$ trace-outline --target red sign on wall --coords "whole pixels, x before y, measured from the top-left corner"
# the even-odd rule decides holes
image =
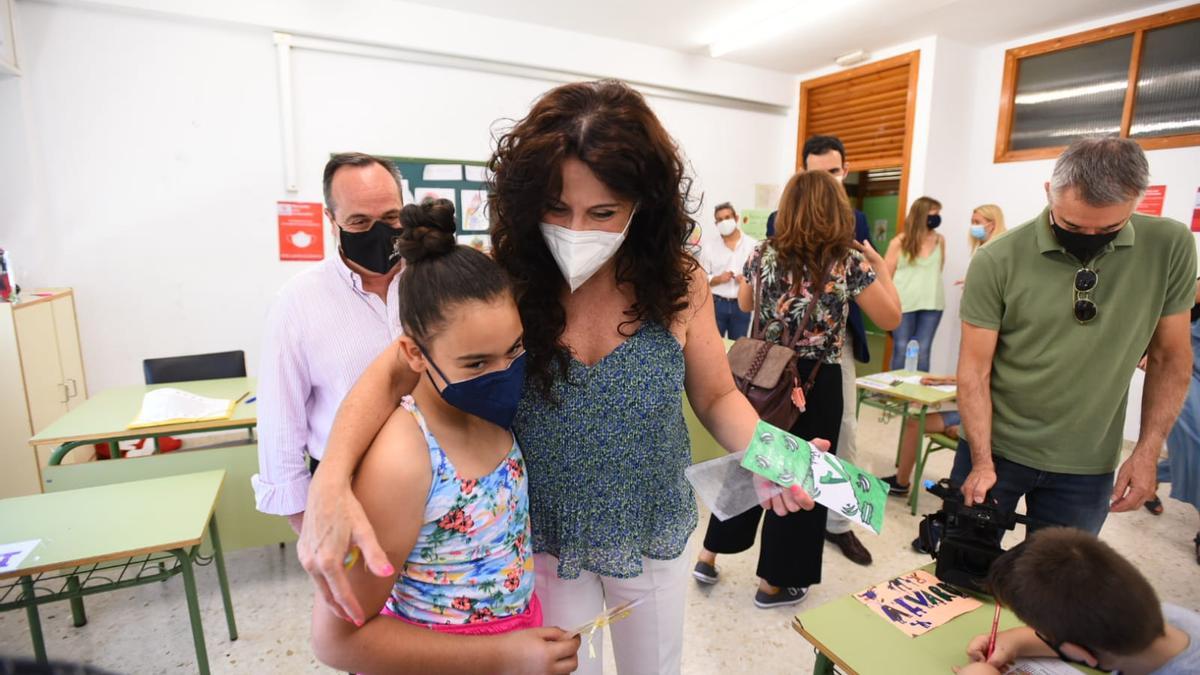
[[[1138,204],[1136,211],[1140,213],[1157,217],[1162,215],[1166,189],[1166,185],[1150,185],[1147,189],[1142,201]]]
[[[1200,232],[1200,187],[1197,191],[1191,225],[1191,230],[1194,232]]]
[[[280,261],[318,261],[323,259],[322,205],[318,203],[279,201],[277,205],[277,218],[278,222]]]

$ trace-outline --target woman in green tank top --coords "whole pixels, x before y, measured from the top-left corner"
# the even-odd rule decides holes
[[[945,239],[935,231],[941,222],[941,203],[931,197],[920,197],[913,203],[906,219],[904,231],[896,236],[889,244],[885,260],[891,271],[900,296],[903,314],[901,324],[893,333],[892,370],[904,367],[906,349],[910,340],[917,339],[919,350],[917,370],[929,373],[931,345],[945,306],[945,299],[942,275],[945,259]]]

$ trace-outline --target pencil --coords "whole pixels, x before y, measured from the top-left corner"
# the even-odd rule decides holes
[[[990,661],[992,659],[996,646],[998,626],[1001,614],[1002,605],[997,600],[995,607],[995,611],[991,630],[988,643],[985,661]]]

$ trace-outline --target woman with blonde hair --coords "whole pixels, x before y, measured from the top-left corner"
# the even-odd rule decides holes
[[[1003,212],[999,206],[994,204],[985,204],[975,208],[972,214],[970,230],[970,240],[971,254],[973,255],[978,248],[1007,231]]]
[[[945,306],[945,296],[942,277],[945,259],[945,239],[934,230],[941,224],[941,203],[931,197],[923,196],[914,201],[906,218],[904,231],[893,238],[888,247],[885,259],[899,293],[903,315],[900,325],[893,333],[893,351],[890,368],[894,371],[904,366],[906,347],[910,340],[916,339],[919,346],[918,371],[929,372],[931,345]]]
[[[739,308],[752,313],[753,336],[796,349],[799,381],[805,388],[806,405],[789,431],[801,439],[824,438],[836,450],[843,407],[840,362],[845,337],[849,302],[852,298],[875,323],[888,330],[900,323],[900,300],[885,262],[871,246],[854,241],[855,215],[840,184],[825,170],[814,170],[793,175],[781,197],[776,223],[776,235],[758,246],[745,265],[739,288]],[[810,585],[820,582],[826,518],[826,508],[819,505],[810,511],[783,514],[758,507],[723,522],[711,516],[694,576],[703,583],[717,583],[716,555],[739,553],[751,548],[762,520],[762,540],[757,571],[760,580],[754,603],[761,608],[796,604],[804,598]]]

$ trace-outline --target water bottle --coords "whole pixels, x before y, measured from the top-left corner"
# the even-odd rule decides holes
[[[905,354],[904,370],[911,372],[917,371],[919,352],[919,342],[915,339],[911,339],[907,344]]]

